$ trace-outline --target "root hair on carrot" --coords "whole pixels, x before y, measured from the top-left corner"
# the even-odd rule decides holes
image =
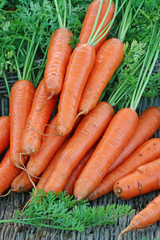
[[[40,109],[39,112],[43,109],[45,105],[54,95],[55,91],[52,91],[50,96],[46,99],[44,103]]]

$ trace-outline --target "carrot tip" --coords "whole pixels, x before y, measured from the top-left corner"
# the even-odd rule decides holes
[[[47,102],[48,101],[52,98],[55,92],[56,91],[52,91],[50,96],[47,98],[42,106],[39,111],[41,111]]]
[[[118,237],[118,240],[120,240],[120,239],[123,234],[128,232],[134,229],[132,225],[130,225],[122,231],[120,233]]]
[[[12,190],[11,188],[6,194],[2,195],[0,195],[0,197],[5,197],[9,195],[11,193],[9,192],[14,192],[13,188]]]
[[[76,121],[79,116],[82,115],[86,115],[88,113],[86,112],[88,111],[84,110],[80,112],[79,112],[76,117],[75,120]]]

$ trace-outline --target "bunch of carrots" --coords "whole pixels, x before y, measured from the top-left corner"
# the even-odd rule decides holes
[[[85,17],[77,45],[73,51],[70,45],[70,38],[74,36],[66,26],[65,12],[61,17],[57,1],[55,0],[59,23],[59,28],[52,34],[47,55],[47,61],[43,77],[36,90],[32,82],[26,79],[20,79],[12,86],[10,97],[10,116],[0,117],[0,154],[9,146],[8,150],[0,164],[0,195],[11,186],[11,191],[22,192],[29,191],[32,187],[36,189],[43,189],[47,194],[50,190],[55,192],[66,191],[66,194],[73,195],[78,199],[86,198],[92,200],[112,191],[119,197],[126,199],[155,190],[159,189],[160,143],[160,138],[150,139],[160,127],[160,108],[154,106],[147,109],[139,116],[136,111],[139,102],[157,60],[159,52],[160,32],[156,25],[153,29],[153,34],[145,56],[140,61],[136,68],[135,75],[137,83],[131,99],[128,100],[129,106],[119,110],[115,115],[114,110],[114,101],[98,101],[103,91],[123,60],[124,54],[124,38],[127,27],[123,32],[123,37],[106,39],[117,13],[118,0],[114,3],[110,0],[95,0],[90,4]],[[160,195],[140,213],[134,217],[129,227],[121,233],[134,229],[147,227],[160,219]],[[130,9],[131,1],[128,1],[125,13],[128,19],[132,20]],[[52,119],[52,113],[58,104],[58,112]],[[119,97],[120,99],[125,94],[124,89]],[[152,218],[148,213],[152,211]],[[156,207],[156,211],[151,210]]]

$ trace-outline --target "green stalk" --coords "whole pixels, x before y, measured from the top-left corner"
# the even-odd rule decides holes
[[[2,72],[5,82],[6,86],[9,99],[10,102],[10,91],[8,83],[6,76],[4,72]]]
[[[16,55],[15,54],[14,52],[14,56],[17,69],[17,75],[19,80],[23,78],[22,77],[19,66]]]
[[[103,0],[100,0],[100,4],[98,10],[96,18],[93,26],[91,34],[87,43],[90,44],[90,40],[91,41],[95,30],[97,25],[101,10],[103,2]]]
[[[72,0],[68,0],[69,8],[69,16],[71,17],[72,12],[71,1]]]
[[[66,13],[67,11],[66,0],[62,0],[64,1],[64,22],[63,26],[65,29],[66,25]]]
[[[57,13],[59,25],[60,28],[63,27],[63,23],[62,18],[59,11],[57,0],[54,0],[55,5]]]

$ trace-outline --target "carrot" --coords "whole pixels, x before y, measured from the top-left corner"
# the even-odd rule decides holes
[[[57,193],[62,190],[65,186],[73,170],[89,150],[97,141],[101,137],[112,118],[114,114],[114,110],[108,103],[104,102],[100,102],[88,115],[84,117],[78,126],[69,142],[66,147],[61,157],[55,166],[53,171],[50,177],[46,183],[44,187],[45,192],[51,191],[55,191]]]
[[[56,133],[56,122],[57,114],[50,122],[47,126],[46,129],[44,133],[44,140],[41,148],[39,152],[35,155],[31,156],[28,162],[26,167],[29,174],[36,176],[39,176],[45,169],[56,152],[62,144],[67,138],[71,133],[68,134],[64,136],[58,136]],[[74,129],[77,125],[81,119],[80,116],[76,121],[73,128]]]
[[[120,239],[123,234],[132,230],[143,229],[141,228],[146,228],[154,224],[155,223],[160,220],[160,194],[159,196],[153,199],[144,209],[134,216],[130,223],[128,227],[123,230],[120,234],[118,238],[118,240],[120,240]]]
[[[118,198],[122,198],[127,200],[137,196],[157,190],[160,188],[160,162],[160,158],[149,163],[142,165],[139,167],[133,172],[128,175],[123,177],[114,184],[113,189],[113,190],[115,194]]]
[[[135,170],[140,166],[147,163],[152,161],[160,157],[160,139],[158,138],[154,138],[149,140],[142,145],[127,159],[117,168],[113,171],[111,173],[107,174],[99,185],[88,197],[89,200],[93,200],[112,191],[114,185],[116,181],[131,173]]]
[[[10,118],[7,116],[3,116],[1,117],[0,118],[0,154],[9,146],[10,138]]]
[[[74,196],[79,199],[87,197],[92,191],[96,189],[104,177],[107,173],[110,167],[114,162],[133,135],[137,126],[138,122],[138,116],[136,112],[137,107],[141,98],[145,88],[149,80],[154,67],[156,62],[158,58],[159,50],[158,48],[159,44],[160,31],[155,23],[147,51],[143,63],[142,67],[138,76],[136,87],[132,97],[129,101],[130,105],[130,108],[124,108],[119,111],[114,117],[108,127],[96,149],[94,153],[86,165],[75,184],[74,191]],[[153,48],[152,44],[153,40],[155,40],[155,44]]]
[[[59,94],[62,88],[63,83],[66,70],[72,50],[71,46],[69,46],[69,44],[70,40],[73,36],[72,32],[65,27],[66,23],[66,18],[65,21],[62,21],[62,17],[59,12],[58,5],[56,0],[54,0],[56,7],[58,18],[60,28],[55,31],[52,35],[50,41],[49,47],[47,55],[47,62],[44,74],[44,80],[45,78],[44,84],[46,89],[51,95],[51,96]],[[66,8],[66,4],[64,4],[65,9]]]
[[[16,167],[11,163],[9,151],[11,150],[7,150],[6,154],[5,155],[0,164],[0,195],[9,188],[12,182],[20,172],[21,171],[20,169]]]
[[[15,178],[11,184],[11,187],[12,191],[20,193],[22,192],[26,192],[32,189],[33,188],[33,184],[36,184],[38,182],[38,178],[32,177],[30,178],[32,179],[29,178],[27,173],[25,171],[21,171],[21,173]]]
[[[80,44],[79,42],[77,45],[77,46],[81,44],[87,43],[91,34],[98,11],[100,3],[100,0],[94,0],[89,6],[86,13],[81,30],[79,37]],[[95,30],[96,32],[101,23],[103,19],[108,8],[109,2],[109,0],[104,0],[102,6],[97,25]],[[113,16],[115,9],[113,2],[111,2],[107,16],[105,20],[101,29],[102,31],[106,25],[110,22],[113,17]],[[109,32],[109,30],[102,39],[95,45],[94,46],[96,52],[105,40]]]
[[[121,153],[118,157],[114,163],[110,168],[108,172],[109,173],[113,171],[115,169],[127,159],[136,149],[150,138],[151,138],[156,131],[160,128],[160,108],[156,107],[153,106],[146,109],[139,117],[138,123],[137,127],[133,136]]]
[[[97,17],[99,16],[100,12],[98,11],[96,19],[89,39],[87,43],[81,44],[77,47],[74,50],[70,58],[65,77],[63,88],[60,97],[60,102],[59,100],[57,119],[57,126],[56,130],[59,135],[64,135],[68,133],[72,128],[77,114],[78,108],[82,94],[84,88],[95,61],[95,50],[93,47],[95,44],[101,40],[104,34],[97,40],[95,36],[95,34],[92,34],[94,29],[97,25]],[[106,11],[105,15],[102,21],[106,19],[107,15],[106,17],[108,11]],[[100,4],[99,9],[100,9],[103,2],[103,0],[100,0]],[[92,39],[95,37],[95,40]]]
[[[35,91],[35,89],[33,85],[30,81],[26,80],[18,80],[13,86],[11,90],[10,101],[10,159],[12,163],[16,166],[22,166],[26,161],[26,160],[21,154],[20,156],[21,150],[21,142],[22,136],[28,116],[30,112],[34,95]]]
[[[86,164],[94,151],[97,145],[96,143],[86,154],[75,168],[72,173],[70,177],[63,190],[64,191],[66,191],[66,194],[69,195],[73,195],[73,193],[74,185],[76,181],[83,169]]]
[[[22,138],[21,143],[21,153],[29,155],[32,155],[38,153],[42,144],[42,140],[44,131],[47,124],[50,118],[57,101],[58,97],[59,96],[55,96],[48,100],[44,106],[43,105],[45,101],[49,96],[49,94],[44,87],[44,78],[40,83],[36,91],[33,101],[32,107],[29,115],[27,119]]]
[[[114,116],[104,134],[93,154],[84,168],[78,179],[75,184],[74,191],[74,196],[79,199],[85,198],[87,196],[98,186],[106,174],[109,168],[113,163],[124,147],[132,136],[135,130],[138,121],[138,117],[136,112],[129,108],[126,108],[121,110]]]
[[[81,98],[78,110],[79,113],[87,114],[90,110],[94,108],[98,101],[104,89],[108,83],[114,73],[121,63],[124,56],[124,46],[122,42],[118,39],[114,38],[108,40],[102,45],[97,54],[94,66],[89,77],[86,85]]]
[[[53,170],[56,163],[59,159],[62,153],[69,141],[71,137],[69,136],[63,143],[60,147],[55,154],[47,167],[42,174],[40,180],[39,180],[37,185],[36,187],[37,191],[39,189],[44,189],[44,186],[46,182],[50,176]]]

